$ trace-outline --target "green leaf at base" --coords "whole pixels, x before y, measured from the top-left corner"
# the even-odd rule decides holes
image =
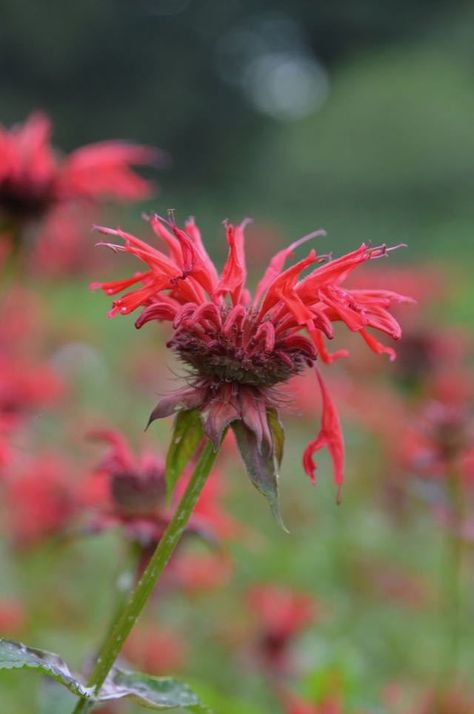
[[[202,704],[198,697],[189,686],[170,677],[156,677],[142,673],[125,671],[115,668],[101,690],[99,697],[100,701],[112,700],[127,697],[132,697],[142,706],[157,710],[180,709],[201,714],[210,713],[209,709]]]
[[[83,697],[91,697],[92,691],[81,683],[77,678],[72,675],[67,665],[61,658],[54,654],[41,650],[30,648],[20,643],[4,639],[0,639],[0,669],[20,669],[24,668],[36,670],[45,675],[52,678],[64,686],[75,695]]]
[[[168,497],[170,497],[178,480],[204,435],[203,429],[199,412],[196,410],[182,410],[177,413],[175,419],[172,440],[167,454],[166,461],[165,475]]]

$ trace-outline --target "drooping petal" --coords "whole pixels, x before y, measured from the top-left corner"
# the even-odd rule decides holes
[[[176,316],[176,308],[171,304],[163,302],[157,302],[144,309],[144,310],[135,322],[135,326],[138,330],[146,323],[152,320],[173,322]]]
[[[349,356],[348,350],[344,349],[339,350],[333,353],[329,353],[326,348],[323,335],[318,328],[308,330],[315,345],[319,356],[324,363],[330,364],[341,358],[345,358]]]
[[[390,361],[394,361],[396,358],[396,351],[392,348],[388,346],[384,345],[380,342],[372,335],[365,330],[361,330],[359,334],[360,334],[371,350],[378,354],[388,354]]]
[[[305,471],[314,482],[317,465],[314,460],[314,453],[325,447],[328,449],[333,464],[334,478],[337,488],[337,499],[340,503],[342,485],[344,476],[344,467],[345,453],[343,437],[339,418],[334,403],[318,369],[315,369],[321,392],[322,400],[322,416],[321,427],[319,432],[315,439],[310,442],[306,448],[303,457],[303,463]]]

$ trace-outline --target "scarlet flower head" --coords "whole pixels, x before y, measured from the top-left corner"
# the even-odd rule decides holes
[[[146,545],[160,538],[168,522],[164,507],[165,496],[164,463],[160,455],[145,452],[136,456],[132,451],[126,439],[120,432],[109,429],[99,429],[89,433],[89,437],[105,443],[109,447],[104,456],[85,485],[83,497],[86,506],[91,506],[97,509],[98,513],[96,528],[101,529],[110,525],[121,524],[131,539]]]
[[[329,355],[325,341],[334,337],[334,323],[343,322],[350,331],[359,333],[373,351],[395,357],[394,351],[377,340],[370,328],[396,339],[401,337],[401,328],[389,311],[390,305],[410,299],[388,290],[345,289],[342,284],[353,270],[371,260],[387,254],[386,246],[373,248],[363,244],[357,249],[337,259],[331,260],[312,249],[304,258],[285,270],[286,261],[297,247],[324,232],[317,231],[296,241],[273,257],[252,297],[247,289],[244,238],[246,221],[238,225],[225,223],[229,254],[220,276],[205,249],[198,227],[191,218],[181,230],[172,217],[168,222],[156,215],[149,219],[152,229],[167,250],[153,246],[119,229],[99,228],[100,233],[122,240],[122,244],[104,243],[115,251],[130,253],[146,265],[145,269],[126,280],[92,284],[110,296],[127,291],[114,301],[110,316],[130,313],[139,308],[144,308],[135,324],[138,328],[150,321],[168,321],[174,331],[168,344],[190,371],[189,384],[161,400],[151,414],[150,421],[185,410],[198,410],[204,433],[218,449],[227,428],[231,425],[252,482],[268,497],[273,510],[277,513],[277,468],[282,456],[283,433],[277,413],[282,399],[279,387],[319,359],[327,363],[348,354],[346,349]],[[328,447],[333,463],[335,480],[339,491],[343,482],[344,447],[340,423],[334,404],[318,370],[316,371],[323,398],[322,425],[317,437],[308,444],[303,457],[304,469],[314,481],[315,473],[314,453],[324,447]]]
[[[152,148],[119,141],[104,141],[79,148],[66,157],[60,157],[50,144],[51,124],[47,116],[40,112],[34,112],[24,123],[13,126],[10,130],[0,125],[0,218],[13,225],[41,220],[54,208],[79,201],[96,201],[110,198],[131,201],[143,199],[151,193],[151,184],[136,173],[132,167],[157,163],[161,155],[159,151]]]

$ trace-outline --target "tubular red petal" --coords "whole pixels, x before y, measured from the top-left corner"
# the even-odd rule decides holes
[[[384,345],[380,342],[372,335],[365,330],[361,330],[359,334],[360,334],[371,350],[378,354],[388,354],[390,361],[394,361],[396,358],[396,352],[393,348]]]
[[[227,260],[222,271],[221,277],[216,290],[217,295],[228,293],[231,295],[233,305],[237,305],[240,301],[241,294],[246,278],[246,269],[244,243],[244,222],[236,227],[229,223],[226,226],[226,234],[229,247],[229,252]]]
[[[151,305],[142,312],[135,322],[135,326],[138,330],[146,323],[153,320],[162,321],[168,321],[172,322],[175,318],[176,314],[176,309],[171,305],[167,303],[163,303],[159,302]]]
[[[256,289],[254,301],[254,306],[256,306],[266,291],[274,281],[281,273],[288,258],[293,255],[295,249],[306,242],[316,237],[326,235],[325,231],[321,229],[309,234],[295,241],[286,248],[275,254],[261,279],[258,284]]]
[[[264,300],[259,312],[259,320],[281,299],[282,293],[288,294],[294,286],[299,276],[304,269],[317,261],[317,256],[316,251],[311,250],[307,257],[298,262],[282,273],[277,277],[273,281],[269,286]],[[307,304],[303,299],[303,303]]]
[[[348,350],[342,349],[337,351],[333,353],[329,353],[325,347],[323,334],[317,328],[309,330],[309,331],[317,350],[319,356],[325,364],[330,364],[337,360],[341,358],[345,358],[349,356]]]
[[[317,466],[314,460],[314,454],[322,448],[326,447],[330,454],[333,464],[334,478],[337,488],[337,500],[340,501],[342,487],[344,475],[344,467],[345,453],[343,437],[339,418],[334,403],[318,369],[315,369],[322,396],[322,420],[320,430],[316,438],[309,443],[304,452],[303,459],[304,469],[313,482],[315,479],[315,474]]]

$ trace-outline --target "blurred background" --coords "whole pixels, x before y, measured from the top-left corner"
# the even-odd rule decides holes
[[[323,224],[336,248],[366,240],[410,243],[410,255],[436,250],[454,258],[472,250],[474,163],[474,79],[474,10],[470,2],[435,0],[345,0],[335,3],[228,0],[189,0],[85,1],[72,5],[50,0],[47,13],[42,5],[26,0],[1,0],[0,118],[5,125],[21,120],[34,108],[44,108],[55,124],[54,143],[65,150],[103,138],[123,138],[159,146],[169,152],[173,164],[160,177],[162,193],[158,206],[176,208],[179,215],[195,214],[212,238],[217,235],[216,220],[249,215],[261,222],[278,225],[288,240]]]
[[[285,417],[288,434],[281,482],[283,516],[292,534],[281,533],[247,479],[231,445],[217,466],[223,486],[212,503],[227,516],[209,542],[187,539],[181,559],[155,598],[125,656],[129,665],[156,674],[178,674],[191,682],[218,714],[472,714],[473,629],[474,443],[472,346],[474,229],[474,4],[458,0],[342,0],[336,3],[301,0],[83,0],[77,3],[0,0],[0,124],[9,128],[40,108],[51,118],[58,154],[104,139],[123,139],[164,149],[167,160],[137,170],[158,187],[157,194],[138,203],[100,205],[99,221],[147,236],[141,213],[175,208],[178,223],[193,214],[219,267],[228,251],[221,220],[255,219],[247,231],[251,283],[276,250],[318,227],[329,232],[315,247],[338,255],[364,242],[408,245],[367,270],[375,286],[413,295],[420,303],[396,311],[406,333],[395,365],[347,340],[354,357],[324,371],[343,418],[348,463],[343,505],[336,508],[329,459],[322,454],[317,490],[311,489],[301,465],[301,452],[318,427],[321,407],[313,375],[293,387],[294,405]],[[137,263],[93,247],[98,239],[82,206],[51,254],[43,231],[21,238],[24,253],[46,246],[37,265],[13,264],[13,282],[0,296],[0,468],[2,496],[0,507],[0,633],[61,654],[77,670],[85,670],[136,554],[137,543],[118,516],[112,529],[92,475],[101,470],[108,442],[91,443],[84,437],[91,429],[106,428],[123,434],[132,446],[137,474],[144,470],[138,455],[153,450],[164,455],[170,438],[170,419],[142,431],[156,398],[177,384],[165,347],[168,331],[147,326],[135,334],[131,317],[106,320],[110,299],[86,289],[90,280],[129,276]],[[73,699],[22,672],[0,673],[0,710],[17,714],[66,714]],[[462,481],[454,497],[447,472],[425,470],[430,456],[451,428],[455,433],[457,480]],[[124,702],[102,710],[102,714],[139,712]],[[357,287],[373,287],[363,274]]]

